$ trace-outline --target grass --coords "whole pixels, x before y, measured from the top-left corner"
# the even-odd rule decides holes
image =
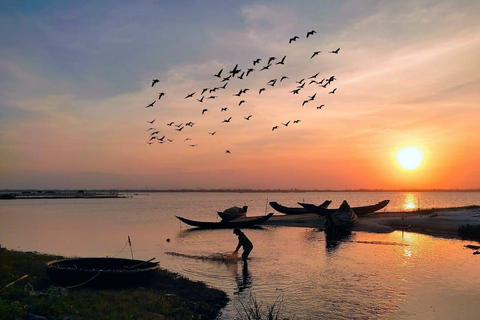
[[[480,241],[480,225],[473,225],[467,224],[465,225],[461,225],[458,229],[458,236],[463,240],[473,240]]]
[[[283,304],[283,300],[282,296],[277,297],[274,303],[268,304],[264,307],[262,302],[257,300],[253,294],[250,294],[249,298],[245,303],[239,300],[240,308],[237,308],[237,320],[289,320],[289,318],[282,318],[281,312]]]
[[[145,287],[135,288],[113,289],[96,289],[85,287],[70,289],[61,288],[53,285],[45,272],[44,264],[48,261],[61,258],[57,256],[11,251],[0,247],[0,320],[11,320],[24,319],[30,314],[46,317],[50,320],[67,318],[71,320],[90,319],[130,319],[214,319],[218,316],[220,311],[228,303],[228,298],[225,292],[208,287],[204,283],[191,281],[177,274],[161,269]],[[5,286],[26,274],[30,275],[26,279],[19,281],[7,288]]]

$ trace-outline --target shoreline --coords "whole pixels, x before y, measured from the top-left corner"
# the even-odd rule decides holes
[[[480,227],[480,206],[470,206],[466,207],[442,208],[427,209],[409,212],[379,212],[370,214],[359,218],[357,222],[352,226],[351,231],[356,231],[376,233],[389,233],[398,230],[413,232],[434,236],[460,239],[459,232],[460,226],[470,225]],[[291,215],[276,214],[261,225],[275,226],[317,228],[324,229],[325,219],[314,213],[309,214]]]

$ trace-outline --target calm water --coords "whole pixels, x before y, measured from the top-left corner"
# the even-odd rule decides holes
[[[73,256],[132,256],[128,248],[119,254],[126,242],[127,236],[132,238],[134,258],[143,259],[157,258],[163,267],[194,280],[200,280],[229,294],[231,302],[223,311],[222,319],[234,319],[242,302],[246,302],[252,294],[266,305],[281,299],[282,315],[307,319],[480,319],[480,276],[480,258],[464,247],[468,242],[435,238],[411,233],[395,232],[388,234],[355,233],[340,242],[328,242],[323,232],[307,228],[267,227],[260,230],[244,230],[255,245],[247,269],[242,262],[231,264],[165,255],[168,251],[201,256],[234,251],[238,240],[230,230],[193,230],[180,223],[174,216],[178,215],[193,219],[213,221],[217,220],[216,212],[231,206],[248,204],[250,215],[258,215],[273,211],[266,203],[267,199],[292,207],[298,201],[320,203],[327,199],[334,200],[330,207],[338,207],[345,198],[353,206],[372,204],[388,198],[391,202],[385,211],[415,210],[418,206],[423,208],[459,206],[480,204],[480,193],[454,192],[413,193],[383,192],[347,193],[162,193],[140,194],[124,199],[69,199],[0,201],[0,244],[5,248]]]

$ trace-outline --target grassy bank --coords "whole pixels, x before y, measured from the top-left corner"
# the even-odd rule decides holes
[[[214,319],[229,300],[225,292],[207,287],[204,283],[191,281],[178,275],[161,269],[148,284],[140,288],[114,289],[94,289],[83,287],[68,290],[53,285],[45,272],[44,263],[62,257],[12,251],[0,247],[0,319],[26,319],[31,318],[35,315],[52,319],[70,320],[85,319]],[[28,274],[28,277],[8,287],[6,285]]]

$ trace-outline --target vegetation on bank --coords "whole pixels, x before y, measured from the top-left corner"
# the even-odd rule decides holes
[[[472,240],[479,241],[480,243],[480,225],[473,225],[468,224],[464,225],[461,225],[458,229],[458,236],[463,240]]]
[[[161,269],[148,284],[139,288],[109,289],[98,289],[83,287],[72,289],[61,288],[52,284],[45,271],[44,264],[48,261],[62,258],[57,256],[11,251],[0,247],[0,319],[8,320],[13,319],[28,319],[37,316],[49,319],[73,320],[82,319],[179,319],[215,319],[228,302],[228,298],[225,292],[208,287],[204,283],[191,281],[179,275]],[[28,277],[7,287],[7,285],[28,274]]]

